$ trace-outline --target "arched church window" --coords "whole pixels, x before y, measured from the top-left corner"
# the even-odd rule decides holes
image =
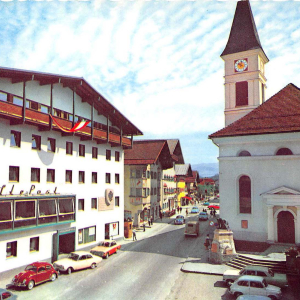
[[[247,176],[244,175],[240,177],[239,182],[239,209],[240,213],[251,213],[251,179]]]
[[[293,152],[288,148],[280,148],[276,153],[276,155],[293,155]]]
[[[251,156],[250,152],[245,150],[244,150],[240,152],[238,156],[241,156],[239,157],[244,156]]]

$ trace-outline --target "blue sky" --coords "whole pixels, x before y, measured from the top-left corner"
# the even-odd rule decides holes
[[[82,77],[86,80],[115,106],[144,133],[144,139],[162,139],[179,138],[186,163],[196,164],[217,162],[218,148],[208,139],[208,135],[224,127],[224,65],[220,55],[227,42],[236,6],[236,1],[175,0],[171,1],[160,0],[80,1],[17,1],[1,0],[0,5],[0,36],[1,40],[0,55],[0,65],[4,67],[23,69]],[[264,50],[270,60],[266,67],[267,88],[267,99],[291,82],[300,87],[300,1],[250,1],[261,42]]]

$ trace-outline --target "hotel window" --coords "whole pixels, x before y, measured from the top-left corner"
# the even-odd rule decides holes
[[[71,142],[66,142],[66,154],[68,155],[72,155],[73,153],[73,143]]]
[[[84,211],[84,199],[78,199],[78,210],[80,211]]]
[[[107,148],[106,153],[106,160],[110,161],[111,159],[111,150],[108,150]]]
[[[19,182],[19,167],[15,166],[9,166],[9,181],[15,182]]]
[[[38,205],[39,218],[51,217],[55,216],[55,222],[56,220],[57,211],[56,200],[54,199],[47,199],[43,200],[39,200]]]
[[[105,182],[109,184],[111,183],[111,174],[110,173],[106,173],[105,178],[106,181]]]
[[[116,196],[115,199],[115,206],[119,207],[120,205],[120,201],[119,196]]]
[[[119,162],[120,160],[120,152],[119,151],[115,151],[115,161]]]
[[[120,182],[120,175],[119,174],[115,174],[115,184],[119,184]]]
[[[78,230],[78,244],[84,244],[94,242],[96,241],[96,226],[92,226],[87,228],[81,229]]]
[[[10,201],[1,201],[0,204],[0,225],[3,222],[8,222],[12,221],[12,202]],[[2,227],[1,228],[2,230]]]
[[[54,154],[55,150],[55,141],[56,143],[55,139],[51,138],[48,138],[47,149],[48,152],[53,152]]]
[[[136,171],[136,178],[142,178],[142,171],[138,169]]]
[[[239,209],[240,213],[246,213],[250,214],[251,212],[251,181],[249,177],[247,176],[241,176],[239,180]]]
[[[54,183],[55,181],[55,170],[53,169],[47,169],[47,182]]]
[[[6,245],[6,256],[7,258],[12,257],[16,257],[17,255],[17,241],[12,241],[14,242],[8,242]]]
[[[66,170],[66,180],[65,178],[66,183],[72,183],[72,170]]]
[[[94,159],[98,159],[98,148],[96,147],[92,147],[92,158]]]
[[[31,168],[31,182],[40,182],[40,169],[38,168]]]
[[[97,172],[92,172],[92,183],[97,183]]]
[[[83,171],[79,171],[79,183],[84,183],[85,181],[85,172]]]
[[[62,199],[59,199],[59,221],[74,220],[75,220],[75,212],[74,199],[72,198],[66,198]]]
[[[36,218],[36,201],[34,200],[22,200],[18,201],[15,201],[15,220],[19,220],[30,219]]]
[[[85,145],[79,144],[79,156],[84,157],[85,155]]]
[[[92,198],[91,201],[91,208],[93,209],[97,209],[97,198]]]
[[[33,237],[35,238],[30,238],[30,252],[34,252],[39,251],[39,237]]]
[[[32,149],[37,150],[41,150],[41,136],[35,135],[33,133],[32,138]]]
[[[11,132],[10,145],[12,147],[19,147],[20,149],[21,143],[21,132],[16,131],[12,130]]]

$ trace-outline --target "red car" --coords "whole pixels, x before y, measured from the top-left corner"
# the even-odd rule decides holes
[[[121,247],[120,243],[119,245],[115,240],[105,240],[102,242],[97,246],[91,249],[90,254],[91,252],[94,256],[95,255],[99,256],[103,258],[108,258],[108,256],[113,255],[111,254],[117,253],[118,249],[119,251]]]
[[[45,262],[34,262],[26,267],[24,271],[15,276],[12,281],[12,284],[17,287],[27,287],[28,290],[31,290],[35,285],[48,281],[55,281],[58,276],[58,272],[53,268],[52,264]]]
[[[220,206],[218,205],[209,205],[208,208],[211,209],[219,210]]]

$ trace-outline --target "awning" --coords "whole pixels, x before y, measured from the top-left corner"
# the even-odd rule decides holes
[[[187,196],[183,196],[185,197],[180,197],[188,200],[192,200],[192,198]]]

